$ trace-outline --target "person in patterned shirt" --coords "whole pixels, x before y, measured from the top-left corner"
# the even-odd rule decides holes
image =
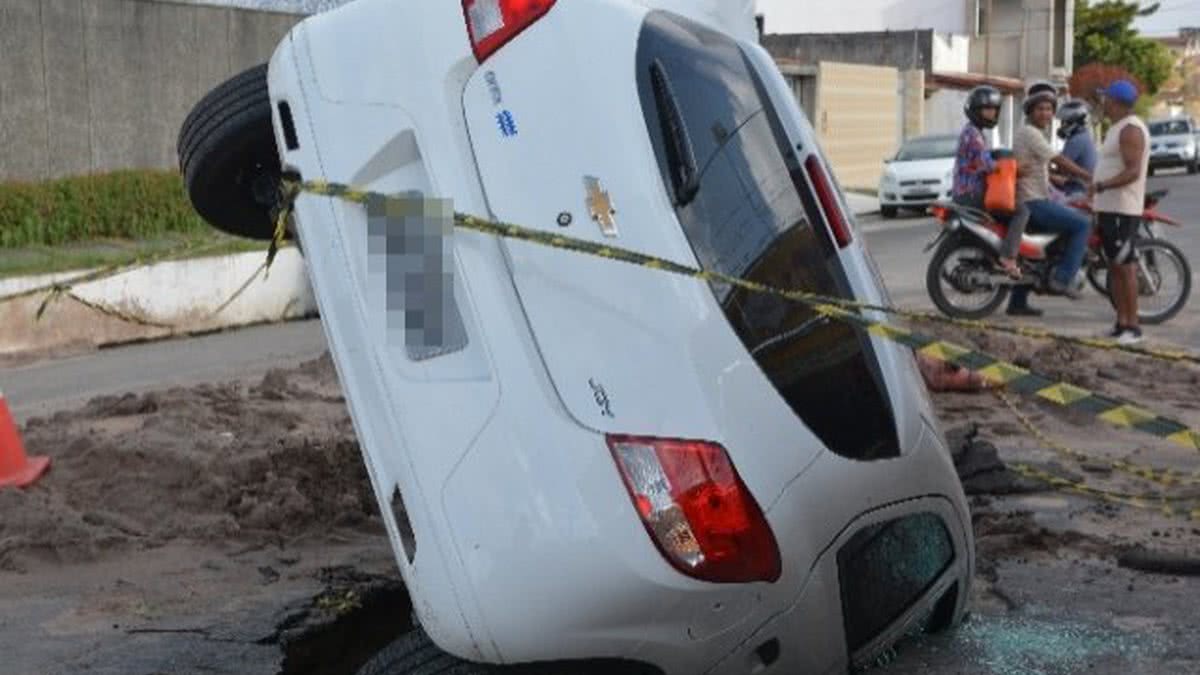
[[[977,209],[983,209],[987,175],[995,168],[987,141],[984,136],[984,130],[994,128],[998,122],[1002,99],[1001,93],[996,88],[985,85],[974,88],[969,94],[964,109],[969,122],[962,128],[956,154],[952,192],[953,200],[957,203]]]

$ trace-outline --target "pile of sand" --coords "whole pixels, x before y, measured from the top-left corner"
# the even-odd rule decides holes
[[[79,410],[58,413],[47,419],[31,419],[22,432],[29,453],[52,456],[52,470],[28,491],[0,491],[0,569],[24,569],[35,563],[88,561],[113,552],[159,546],[178,539],[246,545],[286,542],[343,528],[382,531],[376,504],[329,355],[289,370],[273,370],[255,387],[228,384],[172,389],[156,394],[97,397]]]

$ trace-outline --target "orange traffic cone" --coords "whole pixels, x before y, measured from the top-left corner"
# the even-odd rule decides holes
[[[0,488],[9,487],[26,487],[35,481],[49,468],[50,457],[27,457],[24,446],[2,392],[0,392]]]

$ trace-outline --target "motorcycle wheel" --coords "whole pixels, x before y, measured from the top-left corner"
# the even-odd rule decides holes
[[[1190,295],[1192,280],[1190,264],[1180,249],[1170,242],[1162,239],[1139,239],[1137,245],[1140,262],[1139,269],[1139,308],[1138,313],[1140,322],[1151,325],[1162,324],[1176,316],[1186,305]],[[1089,283],[1115,307],[1109,288],[1108,269],[1103,264],[1088,267],[1087,276]]]
[[[966,278],[969,273],[977,271],[991,273],[994,267],[994,255],[979,244],[964,237],[959,236],[946,239],[936,250],[927,270],[926,280],[927,290],[935,306],[944,314],[953,318],[976,320],[989,316],[1007,299],[1009,288],[1003,285],[995,284],[990,287],[975,286]]]

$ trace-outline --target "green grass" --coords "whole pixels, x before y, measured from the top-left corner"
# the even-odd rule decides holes
[[[176,171],[129,170],[37,182],[0,182],[0,278],[92,268],[180,250],[183,257],[224,254],[265,249],[265,243],[224,235],[207,224],[196,214],[187,197],[181,176]]]
[[[35,246],[55,246],[75,242],[112,238],[123,239],[148,239],[171,233],[200,234],[211,229],[195,212],[186,195],[182,179],[177,171],[129,170],[35,182],[0,182],[0,248],[17,248]]]

